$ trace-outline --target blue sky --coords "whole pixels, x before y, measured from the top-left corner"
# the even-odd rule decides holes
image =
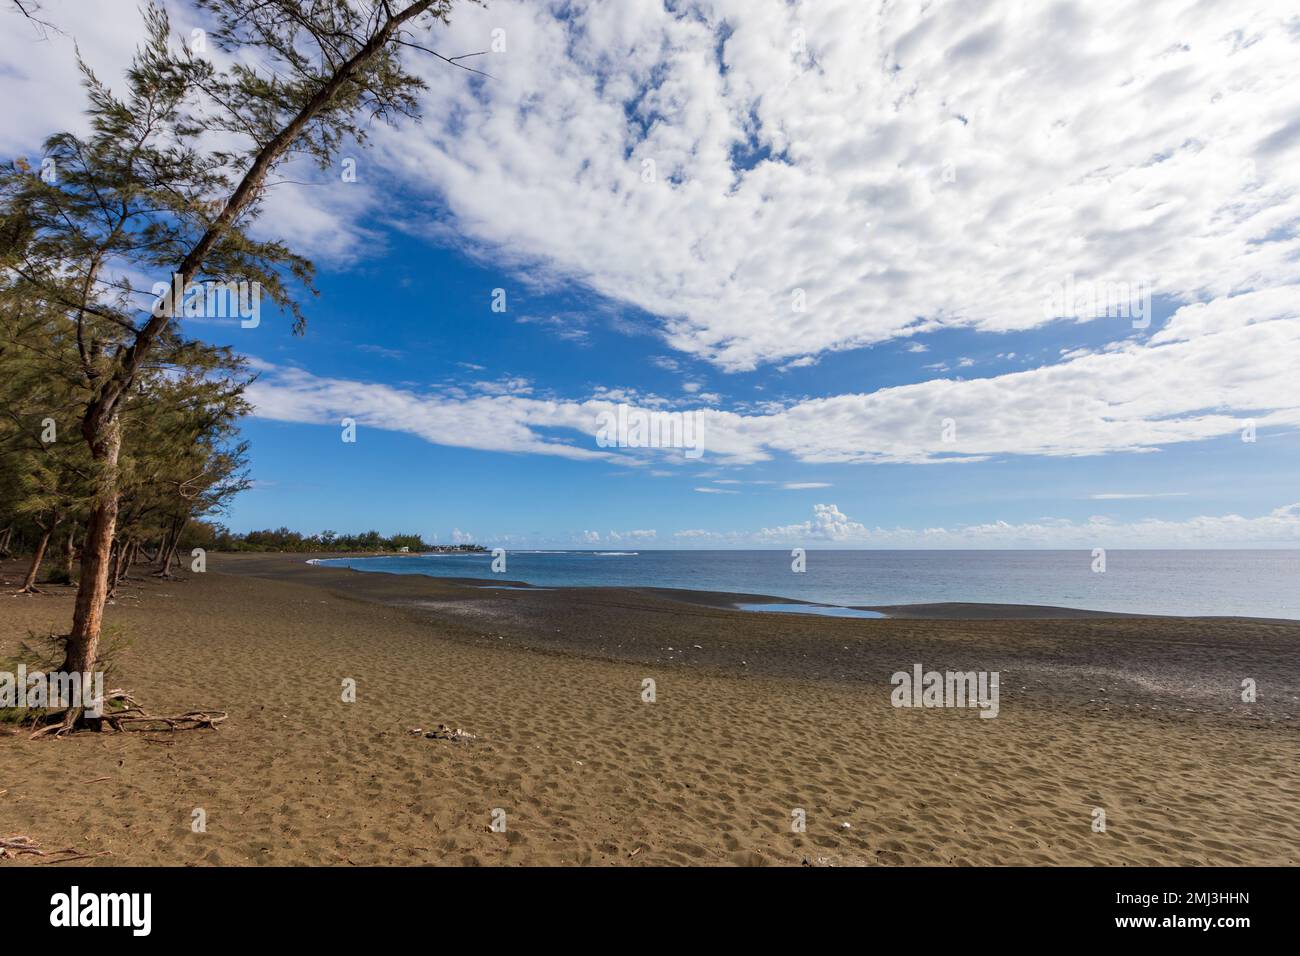
[[[666,535],[686,529],[741,531],[798,523],[826,499],[869,528],[921,528],[1002,522],[1031,525],[1048,516],[1084,523],[1098,515],[1123,523],[1152,516],[1178,522],[1206,514],[1257,513],[1261,502],[1285,502],[1294,496],[1300,432],[1267,433],[1250,445],[1237,434],[1145,452],[1072,457],[1000,455],[993,461],[958,464],[812,464],[782,454],[759,464],[735,466],[681,457],[658,468],[449,447],[385,429],[361,427],[355,445],[339,441],[340,427],[253,419],[246,424],[258,486],[240,499],[229,519],[240,530],[284,524],[303,529],[419,531],[449,542],[456,528],[478,540],[536,546],[583,544],[581,532],[597,530],[601,544],[620,542],[611,533],[653,529],[640,546],[690,546]],[[479,394],[487,383],[569,397],[613,387],[691,401],[681,387],[688,381],[720,396],[720,408],[766,401],[790,402],[931,381],[935,364],[974,359],[963,377],[994,377],[1057,360],[1063,350],[1102,346],[1114,339],[1116,319],[1064,320],[1025,332],[991,333],[944,329],[917,338],[925,353],[894,343],[833,353],[812,367],[729,373],[665,348],[650,317],[576,287],[508,294],[506,314],[489,310],[503,272],[442,246],[397,243],[376,266],[392,276],[357,269],[322,273],[306,336],[290,335],[287,321],[267,318],[259,328],[213,336],[269,363],[298,366],[322,377],[337,377],[434,394],[448,388]],[[1161,327],[1173,306],[1158,302],[1150,330],[1120,332],[1140,340]],[[555,326],[520,319],[561,316]]]
[[[224,519],[235,530],[285,525],[304,531],[417,531],[431,538],[528,547],[1023,547],[1300,546],[1300,379],[1293,367],[1300,336],[1300,125],[1300,30],[1283,3],[1210,10],[1193,3],[984,7],[957,17],[953,4],[880,11],[857,5],[713,2],[689,6],[497,3],[457,12],[437,47],[448,52],[482,49],[490,81],[434,63],[414,63],[429,83],[421,124],[376,129],[369,149],[346,148],[334,169],[293,168],[269,194],[258,230],[312,256],[320,271],[304,337],[269,312],[253,330],[220,321],[190,321],[189,333],[232,345],[261,369],[246,433],[256,482]],[[117,75],[140,31],[132,3],[83,36],[56,0],[47,11],[69,34],[40,41],[11,30],[0,43],[0,89],[15,107],[2,148],[30,154],[54,126],[78,128],[73,38],[102,77]],[[598,446],[597,421],[616,407],[699,415],[703,452]],[[184,1],[167,3],[181,36],[203,21]],[[340,441],[342,417],[357,421],[357,442]],[[346,159],[356,161],[356,182],[340,177]]]

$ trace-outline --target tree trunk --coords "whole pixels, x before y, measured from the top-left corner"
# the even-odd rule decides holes
[[[13,529],[12,525],[5,528],[0,535],[0,558],[7,558],[10,554],[10,546]]]
[[[177,519],[175,527],[176,528],[172,551],[172,555],[176,562],[179,571],[184,559],[179,556],[180,543],[183,537],[189,521],[188,515],[183,515]]]
[[[62,568],[64,580],[69,584],[73,583],[73,569],[75,553],[75,540],[78,524],[74,521],[70,527],[63,549],[62,558]]]
[[[170,569],[176,554],[181,534],[181,519],[173,519],[172,526],[167,538],[167,544],[165,548],[160,549],[161,567],[155,574],[161,578],[171,578]]]
[[[151,562],[156,567],[160,567],[169,549],[170,537],[170,532],[165,531],[160,539]]]
[[[121,542],[122,549],[118,564],[117,580],[121,581],[126,579],[128,575],[133,561],[135,544],[134,539],[128,538]]]
[[[68,636],[62,672],[92,672],[96,663],[104,608],[107,599],[109,564],[118,511],[117,474],[121,438],[119,421],[115,417],[101,424],[97,434],[91,421],[87,423],[92,454],[104,470],[99,494],[91,510],[81,557],[81,573],[71,632]],[[69,726],[79,715],[70,710]]]
[[[117,585],[120,578],[120,571],[122,559],[122,552],[123,544],[121,540],[116,540],[111,544],[108,580],[109,582],[107,597],[111,599],[116,596]]]
[[[52,527],[45,528],[35,550],[31,564],[22,588],[19,593],[36,593],[35,583],[52,533]]]
[[[171,576],[170,568],[175,561],[179,538],[179,536],[174,537],[163,566],[163,574],[166,578]]]

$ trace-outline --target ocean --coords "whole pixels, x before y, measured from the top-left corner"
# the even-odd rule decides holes
[[[760,594],[838,606],[875,606],[943,602],[1049,605],[1093,610],[1169,615],[1222,615],[1300,619],[1300,550],[1108,550],[1105,555],[1105,571],[1097,572],[1092,551],[1081,550],[880,551],[808,550],[805,572],[794,573],[789,550],[727,551],[673,550],[585,551],[507,551],[505,574],[493,575],[489,554],[448,554],[328,559],[319,563],[365,571],[518,581],[541,587],[656,587]]]

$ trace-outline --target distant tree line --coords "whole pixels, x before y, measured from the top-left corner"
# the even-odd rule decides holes
[[[406,549],[412,552],[483,552],[484,548],[476,544],[439,545],[427,542],[417,533],[401,533],[385,536],[374,530],[356,534],[340,533],[328,530],[308,536],[285,527],[235,533],[218,524],[197,521],[190,531],[185,544],[216,551],[237,552],[389,552]]]

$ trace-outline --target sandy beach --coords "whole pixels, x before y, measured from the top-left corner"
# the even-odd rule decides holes
[[[899,611],[883,621],[735,612],[731,595],[621,590],[491,590],[469,583],[314,567],[301,555],[211,555],[207,572],[164,581],[137,574],[107,610],[107,643],[118,647],[114,680],[157,713],[209,707],[231,714],[218,731],[110,734],[41,741],[0,729],[0,836],[25,835],[49,849],[71,847],[97,864],[726,865],[1296,864],[1300,857],[1300,623],[1276,621],[1112,616],[1037,609],[940,606]],[[977,710],[891,707],[890,674],[916,665],[1001,673],[998,718],[981,719]],[[0,564],[0,657],[11,659],[26,636],[65,628],[73,590],[54,586],[39,596],[12,596],[20,565]],[[443,724],[474,737],[451,742],[409,733]],[[1239,700],[1244,678],[1258,682],[1258,702]],[[356,680],[356,702],[341,700],[346,679]],[[791,832],[796,809],[806,813],[806,832]],[[646,677],[655,680],[655,702],[641,699]],[[195,810],[206,815],[206,832],[192,832]],[[1105,810],[1106,832],[1093,832],[1097,808]],[[493,831],[494,811],[504,811],[505,832]]]

